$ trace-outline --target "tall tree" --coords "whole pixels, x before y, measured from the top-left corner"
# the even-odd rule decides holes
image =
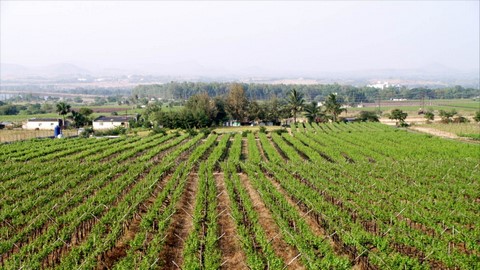
[[[71,105],[64,102],[60,102],[56,104],[56,111],[58,114],[63,116],[63,121],[62,125],[65,126],[65,117],[71,110]]]
[[[73,120],[75,128],[79,128],[89,124],[89,119],[87,115],[80,113],[82,112],[77,112],[73,110],[71,112],[71,117],[69,117]]]
[[[218,113],[216,105],[214,100],[210,98],[206,92],[205,93],[197,94],[190,97],[185,106],[185,111],[186,115],[192,116],[194,119],[198,120],[199,124],[198,126],[208,126],[212,124]]]
[[[265,110],[264,106],[262,106],[255,101],[251,101],[248,108],[248,114],[249,120],[257,121],[264,120],[265,118]]]
[[[452,122],[452,118],[457,114],[457,111],[454,109],[453,109],[450,111],[441,110],[439,111],[439,115],[441,118],[443,123],[448,123]]]
[[[296,89],[292,89],[290,92],[287,100],[288,106],[292,113],[294,118],[294,123],[296,123],[296,116],[298,112],[302,111],[304,103],[303,94],[298,92],[297,91]]]
[[[322,117],[324,114],[321,110],[320,108],[315,101],[313,101],[309,104],[305,105],[304,111],[305,109],[305,115],[307,118],[309,123],[315,122],[319,122]]]
[[[233,84],[230,88],[230,90],[226,99],[226,110],[232,119],[243,121],[247,115],[248,111],[248,99],[246,96],[243,86],[240,84]]]
[[[341,103],[337,100],[337,95],[332,93],[328,95],[327,99],[324,104],[326,112],[331,114],[334,122],[337,122],[337,117],[346,109],[342,108],[342,107]]]
[[[407,118],[408,114],[399,109],[395,109],[391,111],[389,119],[396,120],[397,120],[396,125],[399,126],[399,125],[402,126],[406,125],[405,120]]]
[[[265,119],[266,121],[270,121],[276,125],[280,123],[280,118],[282,118],[282,114],[283,110],[281,102],[275,95],[272,95],[269,100],[265,103],[264,102]],[[287,112],[287,117],[289,117]]]

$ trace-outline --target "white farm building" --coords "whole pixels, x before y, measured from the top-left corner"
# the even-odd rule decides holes
[[[111,129],[122,126],[123,127],[127,128],[129,124],[129,121],[134,119],[134,117],[126,116],[101,116],[93,120],[93,128],[94,130]]]
[[[22,126],[24,129],[33,130],[54,130],[55,126],[61,126],[63,121],[62,119],[54,118],[31,118],[33,119],[28,119],[26,123]],[[67,127],[69,123],[68,121],[67,121],[66,122]]]

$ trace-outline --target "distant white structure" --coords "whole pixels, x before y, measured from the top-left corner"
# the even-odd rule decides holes
[[[61,126],[62,120],[63,119],[53,118],[31,118],[33,119],[28,119],[26,123],[22,126],[22,128],[30,130],[54,130],[55,126],[57,125]],[[67,121],[66,122],[67,127],[69,123],[68,121]]]
[[[377,83],[373,84],[368,84],[367,87],[377,88],[378,89],[385,89],[389,87],[400,87],[400,84],[390,84],[389,82],[383,81],[385,82],[377,81]]]
[[[134,117],[128,116],[101,116],[93,120],[93,129],[96,130],[107,129],[111,129],[122,126],[126,128],[129,126],[129,121],[134,119]]]
[[[230,120],[226,122],[225,121],[224,126],[230,127],[237,126],[241,126],[241,125],[240,121],[236,120]]]

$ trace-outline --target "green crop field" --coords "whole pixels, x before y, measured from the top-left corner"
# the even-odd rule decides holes
[[[380,110],[385,113],[386,113],[394,109],[401,109],[407,112],[412,115],[416,115],[419,109],[424,105],[424,110],[430,110],[437,111],[442,110],[449,111],[454,109],[459,113],[463,115],[468,116],[474,115],[475,112],[480,110],[480,100],[468,99],[434,99],[432,100],[424,100],[426,101],[418,100],[394,101],[384,100],[380,102]],[[377,104],[379,103],[371,104],[366,103],[366,107],[360,108],[348,108],[348,112],[353,114],[360,111],[374,111],[378,109]]]
[[[166,135],[134,136],[111,139],[82,138],[33,140],[0,145],[0,269],[323,269],[480,269],[480,174],[478,145],[443,139],[437,137],[409,132],[377,123],[336,124],[307,124],[292,128],[291,133],[272,132],[264,133],[195,135],[172,133]]]

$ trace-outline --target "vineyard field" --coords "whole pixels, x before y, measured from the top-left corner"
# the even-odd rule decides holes
[[[314,124],[302,123],[286,132],[203,134],[194,135],[174,133],[106,139],[82,138],[32,140],[0,145],[0,269],[480,269],[480,145],[444,139],[429,135],[415,133],[377,123],[340,123]]]

